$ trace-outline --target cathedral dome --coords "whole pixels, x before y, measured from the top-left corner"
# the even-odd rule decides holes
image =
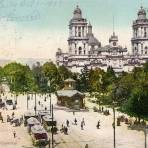
[[[75,8],[74,13],[75,14],[81,14],[82,13],[81,10],[77,4],[76,10]]]
[[[146,15],[146,12],[144,8],[142,6],[141,8],[138,12],[138,15]]]
[[[109,43],[113,41],[118,41],[118,36],[115,35],[115,33],[114,31],[112,36],[111,34],[111,37],[109,39]]]
[[[92,46],[99,46],[100,48],[101,44],[98,40],[99,39],[95,38],[93,34],[89,35],[88,36],[88,44]]]
[[[138,19],[146,19],[146,11],[142,6],[138,12]]]
[[[74,11],[73,14],[74,14],[73,18],[78,19],[78,18],[82,18],[82,12],[78,5],[77,6]]]

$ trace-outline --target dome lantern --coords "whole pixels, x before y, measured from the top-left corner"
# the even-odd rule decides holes
[[[76,8],[73,13],[74,14],[73,18],[82,18],[82,12],[78,5],[77,4]]]
[[[146,19],[146,13],[145,9],[141,6],[140,10],[138,12],[138,18],[139,20]]]

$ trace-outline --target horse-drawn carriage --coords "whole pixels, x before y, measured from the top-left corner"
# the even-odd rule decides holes
[[[50,117],[50,112],[48,111],[39,111],[38,114],[38,118],[41,123],[42,123],[43,120],[43,116],[49,115]]]
[[[19,118],[12,118],[11,120],[10,118],[10,123],[15,125],[16,126],[20,126],[21,125],[20,120]]]
[[[51,132],[57,133],[57,126],[56,128],[57,123],[55,119],[54,118],[52,122],[52,117],[49,115],[45,115],[47,116],[43,116],[43,124],[44,126],[47,130],[48,131],[54,130]],[[50,128],[53,126],[53,129]]]
[[[16,106],[12,99],[7,99],[5,104],[7,109],[12,110],[16,109]]]
[[[33,142],[34,145],[37,146],[46,146],[48,144],[49,140],[48,139],[48,135],[44,128],[42,127],[44,126],[39,125],[35,125],[31,127],[31,135]]]
[[[37,117],[34,112],[26,112],[24,115],[24,126],[27,126],[27,119],[29,119],[31,117],[37,118]]]
[[[27,126],[29,134],[31,131],[31,127],[35,125],[41,125],[39,121],[35,118],[33,117],[29,117],[31,118],[27,119]]]

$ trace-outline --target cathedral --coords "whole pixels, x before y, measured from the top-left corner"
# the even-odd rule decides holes
[[[109,66],[113,68],[116,73],[121,73],[122,71],[131,72],[134,67],[137,66],[142,66],[148,59],[148,20],[146,15],[146,11],[142,6],[139,10],[137,14],[137,18],[133,23],[132,27],[133,31],[133,36],[131,40],[132,52],[130,55],[127,49],[128,48],[123,48],[122,46],[118,44],[118,36],[117,36],[114,31],[113,33],[109,39],[109,43],[105,46],[101,46],[101,42],[97,39],[93,33],[93,31],[91,23],[89,22],[84,18],[83,18],[81,9],[80,9],[78,5],[74,10],[72,19],[69,22],[69,27],[68,48],[68,52],[64,53],[60,47],[56,53],[56,62],[58,66],[64,65],[65,66],[73,72],[80,72],[82,68],[86,65],[89,69],[98,67],[106,71]]]

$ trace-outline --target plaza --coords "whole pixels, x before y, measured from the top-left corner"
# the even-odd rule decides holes
[[[59,130],[54,136],[54,146],[58,148],[85,148],[85,145],[88,144],[89,148],[109,148],[113,147],[113,131],[112,124],[113,122],[112,109],[109,109],[111,115],[106,116],[101,113],[95,112],[93,110],[93,106],[97,106],[96,105],[87,101],[88,98],[86,98],[86,105],[89,109],[89,111],[78,111],[73,114],[73,111],[67,108],[61,108],[56,105],[56,96],[52,94],[51,100],[54,105],[54,117],[56,120],[58,129],[60,129],[62,124],[66,126],[66,120],[69,120],[68,135],[63,134]],[[19,127],[15,127],[6,121],[6,115],[11,115],[13,111],[16,117],[19,117],[24,114],[27,110],[27,95],[19,95],[17,99],[18,104],[16,110],[1,110],[2,114],[4,118],[4,123],[0,123],[0,129],[1,133],[0,140],[0,147],[13,148],[19,148],[24,147],[29,148],[33,148],[32,141],[27,129],[23,124]],[[144,132],[142,131],[132,130],[128,129],[127,125],[121,122],[121,126],[116,126],[116,148],[144,148]],[[48,97],[45,103],[44,98],[46,96],[37,95],[37,102],[40,100],[41,105],[37,104],[37,110],[44,110],[46,105],[48,111],[50,108],[50,101]],[[28,110],[34,112],[34,108],[35,102],[34,98],[29,100],[28,105]],[[82,130],[80,124],[83,118],[85,122],[84,130]],[[99,119],[100,121],[100,129],[95,128]],[[75,117],[79,123],[76,125],[74,125],[74,121]],[[13,133],[14,129],[16,132],[16,138],[13,138]],[[123,114],[122,113],[116,112],[116,117]],[[49,133],[49,138],[51,138],[51,133]]]

